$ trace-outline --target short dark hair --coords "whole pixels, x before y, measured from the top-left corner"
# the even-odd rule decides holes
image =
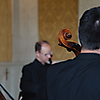
[[[35,47],[35,52],[38,51],[40,52],[41,50],[41,45],[44,43],[49,44],[50,46],[49,42],[45,41],[47,40],[44,40],[36,42]]]
[[[100,45],[100,7],[92,7],[94,8],[90,8],[90,9],[85,11],[83,14],[84,15],[80,18],[79,27],[79,38],[82,48],[83,48],[91,50],[99,49]]]

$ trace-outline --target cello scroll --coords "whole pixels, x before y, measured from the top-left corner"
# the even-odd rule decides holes
[[[66,41],[70,39],[71,39],[72,35],[70,31],[68,29],[64,29],[60,31],[58,35],[58,39],[59,43],[58,45],[66,48],[69,52],[73,51],[76,56],[80,53],[81,49],[81,46],[78,44],[74,42]]]

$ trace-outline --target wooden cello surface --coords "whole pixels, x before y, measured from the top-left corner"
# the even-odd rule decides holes
[[[68,29],[65,29],[61,30],[58,34],[58,38],[59,44],[58,45],[66,48],[69,52],[73,51],[76,56],[81,52],[81,47],[78,43],[67,41],[67,40],[71,39],[72,35],[70,31]]]
[[[0,90],[1,88],[0,93],[0,100],[7,100],[3,93],[2,94],[1,90],[5,92],[4,93],[8,96],[10,100],[14,100],[14,99],[10,94],[1,83],[0,85]]]
[[[6,100],[6,99],[2,93],[1,92],[0,90],[0,100]]]

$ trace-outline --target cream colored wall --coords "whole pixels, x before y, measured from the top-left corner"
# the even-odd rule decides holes
[[[35,58],[34,45],[37,40],[38,42],[38,0],[12,0],[12,43],[13,41],[12,48],[12,61],[10,62],[0,62],[0,83],[3,84],[3,85],[15,99],[16,100],[17,100],[19,92],[20,91],[19,86],[21,74],[22,67],[27,63],[31,62]],[[7,81],[6,78],[6,68],[8,70]],[[9,100],[8,98],[7,100]]]
[[[36,41],[38,41],[38,0],[13,0],[12,7],[12,18],[13,18],[12,24],[13,44],[13,62],[30,62],[35,57],[34,48],[33,48]]]
[[[90,7],[100,6],[100,0],[79,0],[79,18],[80,18],[84,11],[87,9],[92,8]]]

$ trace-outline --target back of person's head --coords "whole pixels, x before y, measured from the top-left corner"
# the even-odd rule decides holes
[[[88,10],[85,11],[80,19],[79,26],[79,37],[82,48],[92,50],[99,49],[100,45],[100,7],[96,7],[92,8]]]
[[[38,51],[40,52],[41,51],[41,47],[43,43],[49,44],[50,46],[49,42],[45,41],[47,40],[41,40],[43,41],[36,42],[35,47],[35,52]]]

